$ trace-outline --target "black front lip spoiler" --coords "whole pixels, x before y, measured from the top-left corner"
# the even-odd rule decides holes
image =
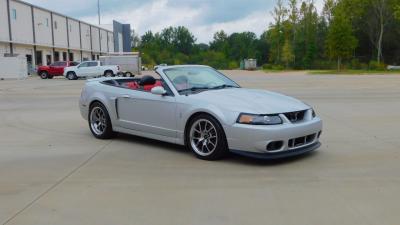
[[[238,150],[230,149],[230,152],[247,157],[261,159],[277,159],[291,157],[304,154],[311,152],[315,150],[321,146],[321,142],[319,142],[314,143],[314,144],[300,148],[293,150],[289,150],[280,152],[272,153],[260,153],[250,152]]]

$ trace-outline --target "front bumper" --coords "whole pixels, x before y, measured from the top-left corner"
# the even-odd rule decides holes
[[[289,156],[295,154],[301,154],[305,152],[314,150],[320,146],[319,139],[322,129],[322,122],[320,118],[317,117],[310,120],[299,123],[286,123],[279,125],[265,126],[253,125],[235,124],[228,127],[224,127],[228,143],[229,148],[232,152],[254,154],[257,156],[260,154],[273,157],[276,156],[277,158]],[[281,146],[277,149],[271,150],[266,148],[272,142],[281,142]],[[304,143],[302,141],[304,137]]]
[[[298,148],[293,150],[289,150],[277,152],[267,153],[263,153],[249,152],[238,150],[230,150],[232,153],[248,157],[260,159],[275,159],[291,157],[304,154],[311,152],[315,150],[321,146],[321,142],[316,142],[312,144],[307,146]]]

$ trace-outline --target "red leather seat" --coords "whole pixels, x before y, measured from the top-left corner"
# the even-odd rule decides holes
[[[138,86],[137,82],[133,82],[135,81],[131,82],[127,82],[126,85],[128,88],[133,89],[138,89],[139,88],[139,84]]]
[[[155,84],[151,85],[145,85],[143,86],[143,90],[148,91],[150,92],[152,88],[159,86],[162,86],[162,82],[158,80],[157,80]]]

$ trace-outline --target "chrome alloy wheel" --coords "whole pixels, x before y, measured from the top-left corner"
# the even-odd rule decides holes
[[[102,108],[100,107],[96,107],[92,109],[90,116],[90,124],[93,131],[96,135],[102,135],[106,130],[107,126],[106,115]]]
[[[217,147],[218,141],[217,131],[214,125],[208,120],[204,119],[200,119],[193,123],[190,130],[190,142],[191,146],[196,153],[201,156],[208,156],[212,154],[214,152]]]

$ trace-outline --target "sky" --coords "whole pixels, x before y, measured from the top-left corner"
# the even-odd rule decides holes
[[[101,24],[111,24],[113,19],[123,23],[129,23],[133,29],[141,35],[150,30],[154,32],[158,32],[169,26],[186,26],[194,34],[197,39],[197,43],[207,43],[212,40],[213,35],[216,31],[223,30],[229,34],[236,32],[251,31],[259,35],[266,29],[272,20],[271,12],[277,0],[100,0],[101,10]],[[97,0],[25,0],[25,1],[66,15],[71,17],[80,19],[91,24],[98,24],[97,11]],[[322,8],[323,0],[314,0],[318,10]]]

